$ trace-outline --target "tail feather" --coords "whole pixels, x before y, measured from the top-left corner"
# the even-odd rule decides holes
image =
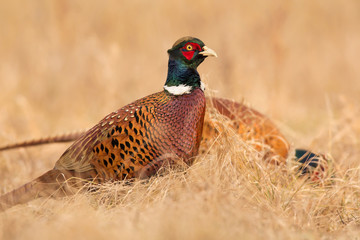
[[[71,184],[63,184],[74,176],[69,172],[54,169],[47,172],[39,177],[28,183],[12,191],[0,196],[0,212],[19,204],[23,204],[41,197],[48,197],[52,196],[55,197],[59,197],[73,194],[74,192]]]
[[[10,144],[2,146],[0,146],[0,151],[1,151],[22,147],[27,147],[45,144],[67,142],[73,141],[80,137],[85,132],[84,130],[80,130],[80,131],[54,136],[50,136],[42,138],[36,139],[20,142]]]

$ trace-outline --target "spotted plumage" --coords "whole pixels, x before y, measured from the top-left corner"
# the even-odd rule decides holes
[[[197,153],[201,137],[205,105],[204,93],[201,89],[197,88],[190,93],[179,97],[164,91],[148,96],[111,113],[85,134],[75,141],[73,145],[69,147],[56,164],[54,169],[65,170],[71,170],[76,169],[82,173],[96,168],[99,181],[119,180],[137,177],[147,177],[152,175],[167,161],[183,160],[189,164]]]
[[[108,115],[96,125],[85,133],[68,148],[56,163],[54,168],[38,178],[11,192],[0,196],[0,209],[5,209],[16,204],[27,202],[37,197],[49,195],[61,186],[64,192],[67,189],[61,184],[73,177],[94,181],[101,183],[106,181],[121,180],[135,177],[142,178],[152,176],[165,164],[171,164],[177,161],[183,161],[190,164],[197,153],[200,143],[206,104],[204,93],[201,87],[200,75],[197,71],[198,65],[202,63],[207,56],[216,56],[216,54],[199,39],[191,37],[186,37],[178,40],[168,51],[169,55],[168,74],[163,91],[148,96],[138,100]]]

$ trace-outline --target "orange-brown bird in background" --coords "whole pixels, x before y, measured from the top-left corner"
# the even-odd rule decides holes
[[[224,130],[223,127],[229,127],[235,130],[236,133],[256,150],[264,154],[264,160],[276,164],[280,164],[284,163],[288,155],[290,145],[289,144],[286,139],[273,122],[264,115],[253,109],[241,103],[227,99],[211,97],[207,99],[207,110],[205,116],[203,134],[203,140],[201,149],[206,149],[219,134]],[[218,114],[221,114],[219,119]]]

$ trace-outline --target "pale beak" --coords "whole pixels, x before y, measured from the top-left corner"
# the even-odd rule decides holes
[[[217,57],[217,55],[215,51],[211,49],[206,46],[205,45],[202,49],[204,50],[198,53],[201,55],[206,56],[212,56]]]

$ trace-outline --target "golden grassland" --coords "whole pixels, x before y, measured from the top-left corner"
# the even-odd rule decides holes
[[[172,2],[163,0],[107,1],[84,0],[70,1],[1,1],[0,10],[0,144],[91,127],[107,113],[143,96],[161,90],[166,77],[167,63],[166,51],[180,36],[191,35],[198,37],[218,53],[219,58],[206,60],[199,70],[208,89],[217,90],[216,95],[246,102],[274,120],[294,147],[304,147],[331,155],[334,160],[330,166],[337,173],[332,178],[328,176],[318,185],[298,176],[290,156],[287,166],[270,167],[261,161],[261,156],[229,130],[224,133],[208,153],[197,157],[195,164],[188,168],[166,170],[161,176],[131,183],[104,184],[98,192],[80,193],[65,199],[40,199],[25,205],[18,206],[0,214],[0,239],[333,239],[359,239],[360,233],[360,142],[360,111],[359,107],[360,71],[359,63],[360,49],[360,2],[356,0],[343,2],[326,0],[286,1],[180,1]],[[68,144],[58,144],[0,153],[0,194],[23,184],[51,168]]]

